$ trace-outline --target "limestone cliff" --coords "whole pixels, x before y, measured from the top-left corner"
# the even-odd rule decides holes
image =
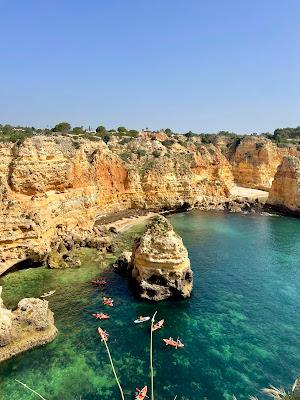
[[[232,165],[232,170],[234,177],[236,183],[242,186],[257,189],[269,191],[271,187],[277,168],[285,155],[294,155],[298,153],[294,149],[286,148],[280,148],[266,138],[253,136],[249,136],[242,139],[239,144],[237,141],[235,150],[230,153],[230,161]]]
[[[27,259],[42,259],[51,249],[52,245],[58,238],[75,232],[79,235],[91,231],[97,219],[110,213],[131,208],[156,209],[179,207],[185,204],[201,204],[206,201],[218,202],[226,199],[233,180],[230,164],[220,151],[213,146],[204,146],[183,140],[174,141],[170,147],[164,145],[165,135],[147,139],[141,137],[125,142],[116,138],[106,145],[102,140],[94,141],[85,139],[60,136],[39,136],[24,140],[22,144],[0,143],[0,274],[18,262]]]
[[[1,297],[2,287],[0,287],[0,362],[8,359],[18,354],[34,347],[42,345],[53,340],[57,334],[57,330],[54,324],[54,319],[53,314],[48,307],[48,301],[34,298],[25,298],[20,301],[16,310],[14,311],[7,310],[3,304]]]
[[[269,195],[267,203],[279,208],[283,210],[288,210],[297,214],[300,215],[300,159],[296,157],[291,157],[287,156],[289,157],[284,157],[275,175]]]
[[[144,233],[136,242],[133,249],[131,261],[133,265],[132,277],[138,282],[140,297],[152,300],[162,300],[173,296],[182,297],[189,297],[192,290],[192,272],[187,250],[184,245],[181,238],[176,234],[167,219],[161,216],[156,216],[148,224]]]
[[[284,155],[299,155],[296,150],[278,147],[269,140],[262,137],[247,137],[242,140],[218,137],[213,144],[202,143],[201,137],[188,138],[183,135],[167,136],[164,132],[154,133],[144,132],[135,138],[112,136],[107,144],[98,138],[86,139],[74,135],[38,136],[26,139],[23,143],[0,143],[0,274],[15,264],[25,259],[42,260],[62,238],[72,238],[83,242],[99,242],[94,231],[97,221],[112,213],[131,209],[158,210],[195,206],[206,209],[215,208],[224,209],[230,198],[230,190],[234,183],[251,188],[269,189],[277,168]]]

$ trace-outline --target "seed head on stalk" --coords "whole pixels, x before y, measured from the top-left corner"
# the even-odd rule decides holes
[[[125,400],[124,393],[119,380],[117,376],[112,358],[110,352],[109,348],[107,343],[109,334],[105,331],[98,327],[98,333],[100,337],[106,348],[109,358],[112,370],[117,384],[121,395],[122,400]]]

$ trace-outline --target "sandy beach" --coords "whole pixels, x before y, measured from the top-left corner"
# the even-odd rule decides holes
[[[266,201],[269,193],[266,191],[248,188],[235,185],[235,186],[232,187],[230,191],[232,196],[238,197],[247,198],[251,200],[258,199],[261,201]]]

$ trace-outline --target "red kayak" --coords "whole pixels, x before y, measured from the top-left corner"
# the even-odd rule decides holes
[[[92,314],[93,317],[97,319],[103,320],[104,319],[108,319],[111,317],[107,314],[101,313],[96,313]]]
[[[163,327],[164,323],[164,320],[163,319],[153,325],[153,327],[152,331],[155,331]]]
[[[109,335],[107,331],[101,329],[101,327],[98,327],[98,333],[101,339],[101,341],[106,341],[104,342],[108,341],[108,339]]]
[[[168,346],[168,345],[176,348],[176,349],[184,347],[184,345],[179,339],[175,340],[171,337],[168,339],[163,339],[163,340],[167,346]]]
[[[139,388],[136,389],[138,393],[137,392],[136,399],[137,400],[144,400],[147,394],[147,386],[146,386],[141,390],[137,389]]]
[[[99,279],[94,279],[96,280],[92,280],[91,283],[97,285],[106,285],[107,283],[107,281]]]
[[[103,297],[103,304],[108,306],[113,307],[113,299],[111,298]]]

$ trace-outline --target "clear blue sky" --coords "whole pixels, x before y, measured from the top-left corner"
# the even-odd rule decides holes
[[[222,129],[245,133],[271,131],[278,127],[300,125],[300,0],[57,0],[0,0],[0,122],[25,125],[46,126],[65,120],[75,125],[116,127],[122,124],[131,129],[169,127],[176,131],[217,131]]]

